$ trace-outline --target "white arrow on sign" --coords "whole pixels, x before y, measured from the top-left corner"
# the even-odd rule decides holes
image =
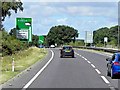
[[[28,23],[25,23],[26,26],[30,26],[32,24]]]
[[[41,40],[39,41],[43,43],[43,41]]]

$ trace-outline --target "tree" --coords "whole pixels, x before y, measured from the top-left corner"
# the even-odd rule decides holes
[[[60,26],[55,26],[51,28],[46,38],[47,41],[49,45],[55,44],[56,42],[57,45],[61,45],[62,44],[71,42],[74,37],[74,40],[77,36],[78,38],[78,31],[72,27],[63,25],[58,25]]]
[[[110,28],[105,27],[103,28],[97,29],[99,30],[94,31],[93,36],[93,40],[95,45],[99,45],[100,46],[104,45],[104,37],[108,37],[108,42],[106,43],[113,46],[117,46],[118,36],[118,25],[116,26],[114,26]],[[119,36],[119,38],[120,38],[120,37]]]
[[[4,21],[6,16],[10,16],[11,14],[11,10],[13,10],[16,14],[18,10],[23,11],[22,2],[17,2],[14,0],[11,2],[2,2],[2,21]]]
[[[37,35],[32,35],[32,45],[37,46],[40,44],[38,42],[39,38]]]
[[[0,41],[2,42],[2,56],[9,55],[11,55],[18,51],[23,50],[28,48],[28,43],[22,42],[19,40],[18,40],[14,37],[8,34],[8,31],[7,33],[3,27],[1,32],[0,30],[1,34],[2,32],[2,37]]]
[[[12,31],[9,32],[10,35],[16,38],[16,30],[18,29],[14,28],[10,30]]]
[[[19,2],[14,1],[16,0],[12,0],[12,2],[5,2],[5,0],[2,2],[0,0],[0,12],[2,12],[2,15],[0,15],[0,29],[3,27],[2,22],[3,21],[5,20],[6,16],[9,16],[10,18],[12,10],[13,10],[16,14],[18,10],[23,11],[23,6],[22,8],[23,3],[19,1]]]

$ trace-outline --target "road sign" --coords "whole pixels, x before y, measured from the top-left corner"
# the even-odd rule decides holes
[[[104,37],[104,42],[108,42],[108,37]]]
[[[44,36],[39,36],[39,44],[43,44],[44,42]]]
[[[85,35],[86,33],[85,38],[85,43],[93,43],[93,32],[91,31],[86,31]]]
[[[32,18],[16,18],[16,26],[17,30],[16,33],[16,37],[21,40],[24,41],[32,42]]]

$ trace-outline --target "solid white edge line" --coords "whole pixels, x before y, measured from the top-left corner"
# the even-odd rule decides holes
[[[110,82],[103,76],[100,77],[104,80],[105,83],[109,84]]]
[[[92,67],[95,68],[95,65],[91,64]]]
[[[98,74],[101,74],[101,72],[97,69],[95,69]]]
[[[37,73],[25,86],[22,88],[28,88],[33,82],[43,71],[50,63],[52,60],[54,56],[54,52],[51,50],[50,50],[52,53],[52,55],[50,59],[42,68],[42,70],[41,68],[39,72],[37,72]]]

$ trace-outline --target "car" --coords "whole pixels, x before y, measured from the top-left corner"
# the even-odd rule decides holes
[[[61,50],[60,48],[60,57],[62,58],[68,56],[72,56],[70,57],[74,58],[74,51],[72,47],[73,46],[63,46]]]
[[[50,45],[50,48],[55,48],[55,45]]]
[[[44,48],[44,45],[39,45],[39,48]]]
[[[120,53],[117,53],[113,54],[112,58],[107,58],[106,61],[108,61],[107,66],[107,76],[110,76],[112,79],[115,78],[116,75],[120,76]]]

